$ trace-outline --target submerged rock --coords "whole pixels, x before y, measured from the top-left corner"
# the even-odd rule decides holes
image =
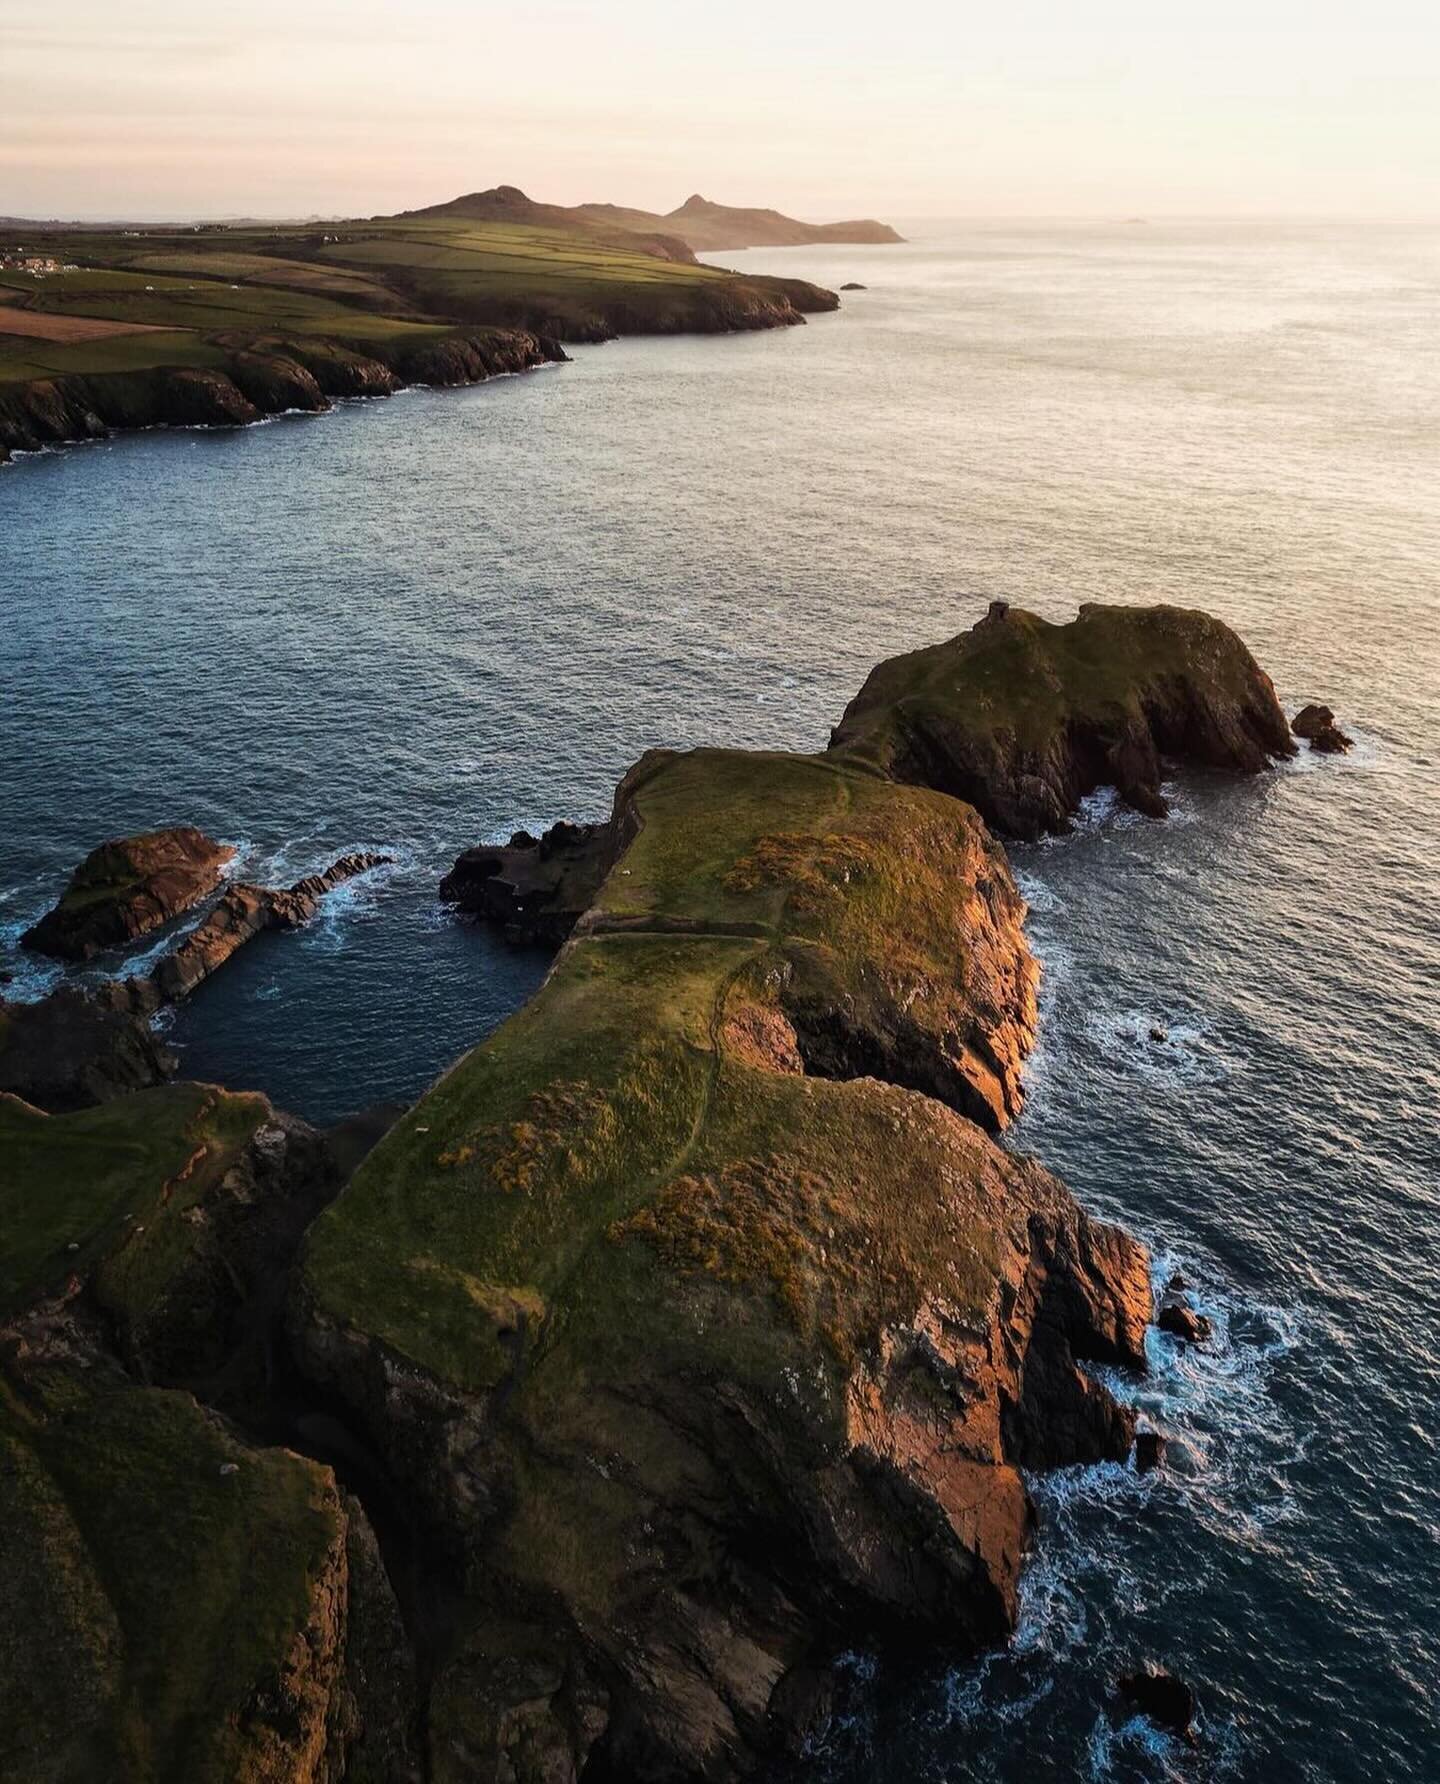
[[[181,826],[110,841],[95,849],[76,870],[60,902],[20,938],[22,947],[68,960],[84,960],[105,949],[123,946],[158,928],[203,900],[219,883],[236,850],[209,837],[193,826]]]
[[[1163,1466],[1167,1447],[1165,1438],[1161,1433],[1151,1430],[1137,1432],[1135,1440],[1135,1458],[1137,1473],[1153,1472]]]
[[[868,288],[860,282],[850,281],[841,285],[839,288],[842,292],[851,291],[863,291]]]
[[[1335,721],[1333,712],[1327,705],[1311,704],[1301,709],[1291,721],[1291,728],[1296,735],[1309,741],[1311,749],[1318,753],[1347,753],[1353,746],[1353,740],[1340,730]]]
[[[1148,1661],[1135,1671],[1121,1676],[1117,1683],[1119,1694],[1125,1702],[1158,1726],[1194,1744],[1193,1722],[1196,1710],[1194,1691],[1182,1680],[1154,1662]]]

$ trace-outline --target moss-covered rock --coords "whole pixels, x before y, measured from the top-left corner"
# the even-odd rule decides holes
[[[0,1775],[42,1784],[152,1784],[173,1778],[301,1784],[347,1776],[378,1784],[411,1780],[412,1660],[364,1513],[340,1496],[330,1469],[279,1449],[255,1447],[186,1392],[157,1384],[191,1380],[230,1405],[255,1403],[269,1337],[264,1307],[277,1299],[302,1229],[335,1185],[320,1138],[255,1097],[182,1083],[60,1117],[0,1096],[0,1638]]]
[[[45,1297],[81,1302],[101,1318],[120,1353],[147,1379],[195,1386],[222,1371],[237,1377],[259,1368],[256,1305],[283,1292],[284,1272],[308,1222],[339,1185],[321,1137],[259,1096],[183,1082],[145,1091],[65,1115],[49,1115],[8,1095],[0,1098],[0,1316],[19,1314]]]
[[[984,621],[952,640],[889,660],[874,669],[832,736],[832,752],[895,778],[944,790],[970,802],[1003,834],[1025,838],[1065,830],[1084,795],[1111,784],[1127,802],[1151,816],[1163,816],[1167,806],[1161,790],[1165,761],[1242,773],[1253,773],[1295,751],[1271,682],[1234,631],[1204,612],[1170,607],[1082,606],[1076,619],[1061,626],[997,601]]]
[[[331,1471],[284,1450],[250,1448],[185,1393],[132,1385],[98,1360],[39,1356],[10,1329],[0,1370],[0,1740],[0,1775],[34,1784],[151,1784],[176,1778],[200,1784],[290,1784],[341,1776],[363,1724],[345,1666],[350,1628],[394,1614],[383,1579],[351,1565],[351,1554],[367,1540],[354,1507],[343,1508]],[[392,1713],[400,1751],[405,1745],[403,1710]],[[372,1743],[384,1746],[383,1714],[372,1722]],[[388,1783],[405,1772],[370,1772]]]
[[[75,987],[62,986],[40,1001],[24,1003],[0,1000],[0,1089],[50,1112],[69,1111],[164,1082],[175,1067],[174,1057],[143,1020],[130,1012],[108,1006]]]

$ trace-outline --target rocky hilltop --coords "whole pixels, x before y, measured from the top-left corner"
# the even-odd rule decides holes
[[[560,950],[539,994],[398,1119],[341,1188],[354,1153],[248,1096],[174,1084],[56,1115],[0,1097],[0,1414],[1,1596],[24,1611],[0,1650],[0,1769],[43,1780],[162,1777],[554,1782],[774,1777],[826,1723],[837,1655],[930,1643],[958,1650],[1005,1639],[1032,1517],[1022,1471],[1128,1455],[1134,1420],[1082,1364],[1141,1369],[1153,1298],[1144,1246],[1085,1213],[1055,1176],[996,1142],[1020,1104],[1037,977],[1009,864],[976,806],[1012,810],[1021,759],[1055,767],[1054,799],[1079,797],[1102,739],[1147,736],[1154,751],[1250,771],[1275,753],[1263,678],[1234,634],[1198,613],[1110,609],[1107,695],[1072,673],[1094,610],[1066,629],[1007,612],[943,647],[881,666],[827,753],[653,752],[623,778],[608,822],[465,857],[450,892],[492,921],[544,921]],[[965,802],[950,789],[954,760],[996,767]],[[1016,732],[1041,679],[1050,729]]]

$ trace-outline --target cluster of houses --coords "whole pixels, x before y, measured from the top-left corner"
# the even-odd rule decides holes
[[[10,249],[0,249],[0,270],[16,270],[30,273],[36,276],[78,270],[75,266],[64,265],[52,255],[29,253],[23,248]]]

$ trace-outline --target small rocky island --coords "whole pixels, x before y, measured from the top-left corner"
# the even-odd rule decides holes
[[[541,992],[395,1121],[323,1136],[250,1094],[164,1081],[120,1095],[95,1071],[61,1114],[0,1094],[0,1773],[29,1779],[480,1780],[512,1784],[778,1777],[826,1722],[836,1658],[847,1650],[975,1649],[1012,1631],[1031,1511],[1022,1471],[1130,1455],[1135,1420],[1081,1364],[1142,1370],[1154,1304],[1145,1246],[1083,1212],[1058,1178],[996,1140],[1020,1108],[1039,977],[1001,836],[1059,830],[1098,785],[1158,816],[1163,762],[1251,774],[1295,749],[1271,684],[1233,632],[1196,611],[1088,607],[1067,627],[998,605],[968,634],[877,668],[822,753],[651,752],[620,782],[610,820],[463,855],[445,890],[456,905],[559,948]]]

